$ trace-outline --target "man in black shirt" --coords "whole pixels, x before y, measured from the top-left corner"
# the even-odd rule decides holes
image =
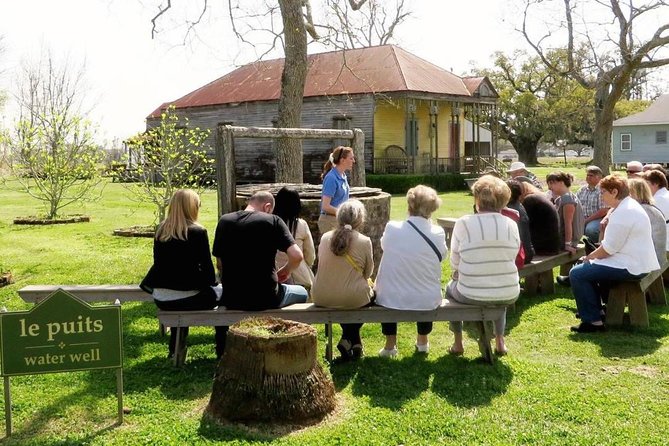
[[[271,193],[264,191],[256,193],[251,197],[245,210],[229,213],[222,216],[217,225],[212,252],[216,258],[223,288],[222,304],[229,309],[255,311],[286,306],[293,303],[306,302],[308,295],[306,289],[298,285],[287,285],[283,283],[289,278],[291,271],[298,267],[303,257],[301,250],[296,244],[288,228],[280,217],[271,214],[274,206],[274,199]],[[278,249],[287,253],[288,263],[278,270],[275,269],[275,256]]]

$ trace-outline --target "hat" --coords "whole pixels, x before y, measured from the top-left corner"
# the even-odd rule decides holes
[[[516,161],[518,162],[513,162],[508,169],[507,172],[514,172],[522,170],[526,170],[526,167],[524,163],[522,162]]]
[[[641,172],[643,168],[643,166],[641,162],[637,161],[631,161],[627,163],[626,168],[628,172]]]

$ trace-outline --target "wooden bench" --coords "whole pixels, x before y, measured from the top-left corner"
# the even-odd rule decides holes
[[[152,295],[144,291],[137,285],[31,285],[21,288],[18,292],[19,296],[26,302],[33,303],[38,303],[60,288],[86,302],[108,302],[112,303],[118,300],[122,303],[125,302],[153,302]]]
[[[161,324],[175,328],[197,326],[228,326],[248,317],[270,316],[310,324],[323,323],[330,326],[326,348],[326,359],[332,360],[332,334],[331,323],[370,323],[393,322],[438,321],[462,321],[475,322],[479,333],[478,345],[484,359],[492,365],[494,358],[491,347],[492,332],[489,322],[499,318],[505,311],[505,306],[479,306],[462,304],[444,299],[436,310],[422,311],[394,310],[379,306],[373,306],[350,310],[342,310],[318,307],[311,303],[294,304],[284,308],[261,311],[243,311],[220,309],[201,311],[158,311],[158,318]],[[176,362],[182,358],[174,356],[175,365],[181,365]],[[177,342],[181,339],[177,335]],[[177,344],[176,351],[180,350]]]
[[[585,250],[584,245],[579,245],[575,253],[571,253],[564,251],[554,255],[550,255],[546,256],[538,255],[533,258],[531,262],[519,270],[519,277],[525,280],[524,289],[524,294],[529,295],[535,295],[539,293],[545,294],[554,293],[555,289],[553,271],[554,267],[560,267],[560,274],[567,275],[571,267],[581,256],[585,255]],[[457,218],[452,218],[437,218],[438,224],[444,229],[446,236],[446,242],[449,249],[453,229]]]
[[[646,299],[647,295],[650,303],[667,305],[664,286],[663,275],[668,269],[669,262],[667,262],[659,269],[651,272],[639,280],[619,282],[612,286],[609,293],[606,316],[606,325],[622,325],[624,318],[624,311],[626,306],[628,307],[630,324],[634,326],[649,327],[649,320]]]

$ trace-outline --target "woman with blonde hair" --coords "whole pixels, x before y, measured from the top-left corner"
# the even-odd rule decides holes
[[[405,221],[391,221],[387,223],[381,241],[381,246],[384,252],[375,284],[376,296],[376,304],[389,308],[403,310],[432,310],[440,306],[443,299],[441,285],[441,263],[447,252],[444,232],[441,227],[432,223],[430,219],[433,212],[437,210],[441,202],[435,190],[422,184],[407,191],[408,217]],[[397,322],[381,323],[383,333],[386,337],[386,344],[379,352],[379,356],[394,357],[398,354],[397,343]],[[428,353],[429,349],[428,335],[432,332],[433,322],[417,322],[417,333],[415,350],[420,353]]]
[[[513,220],[502,215],[501,211],[509,201],[511,194],[509,187],[500,179],[490,176],[481,176],[472,187],[475,203],[476,213],[459,218],[454,226],[451,242],[451,261],[452,279],[447,286],[447,297],[461,303],[476,305],[497,305],[506,306],[515,302],[520,292],[518,271],[514,262],[521,243],[517,225]],[[496,353],[502,355],[507,353],[504,336],[506,314],[494,322],[494,332],[496,339]],[[450,326],[455,338],[454,343],[448,352],[454,355],[460,355],[464,352],[462,329],[462,322],[452,322]]]
[[[349,200],[341,205],[337,212],[337,229],[324,233],[318,249],[318,269],[311,292],[313,302],[318,306],[341,309],[353,309],[366,306],[373,300],[374,292],[369,282],[374,266],[372,246],[370,238],[360,233],[366,218],[366,211],[363,204],[357,200]],[[344,360],[362,356],[363,348],[360,334],[361,324],[342,324],[342,337],[337,346]]]
[[[628,185],[631,197],[641,204],[642,207],[648,216],[650,221],[652,238],[655,251],[659,264],[662,265],[667,261],[666,252],[666,245],[667,233],[666,218],[659,208],[654,205],[654,200],[652,192],[647,182],[640,178],[628,178]]]
[[[143,290],[152,294],[157,307],[162,310],[173,311],[214,309],[217,305],[221,295],[221,287],[217,283],[210,251],[207,230],[197,222],[201,202],[197,193],[189,189],[180,189],[175,192],[171,198],[166,219],[160,224],[156,232],[153,247],[153,264],[140,285]],[[188,327],[182,327],[179,331],[179,351],[175,351],[177,340],[177,330],[170,330],[169,357],[177,356],[181,363],[185,358]],[[225,344],[226,327],[216,327],[216,351],[218,358],[222,355]]]
[[[319,231],[322,234],[337,227],[337,221],[336,216],[338,207],[349,199],[349,186],[346,172],[351,170],[355,161],[352,147],[338,146],[329,155],[328,160],[324,165],[321,177],[323,183],[322,187],[321,208],[318,224]]]

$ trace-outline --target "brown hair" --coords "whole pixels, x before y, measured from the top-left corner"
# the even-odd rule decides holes
[[[605,189],[609,192],[613,190],[617,190],[618,192],[616,199],[621,200],[629,196],[629,189],[627,179],[621,176],[613,174],[615,175],[608,175],[601,180],[599,184],[600,188]]]
[[[353,154],[353,150],[351,147],[343,146],[337,146],[331,153],[328,160],[323,167],[323,171],[321,175],[321,181],[325,176],[333,167],[333,166],[338,165],[342,158],[347,158]],[[332,159],[332,161],[329,160]]]
[[[667,188],[668,185],[666,177],[661,171],[657,170],[650,170],[642,173],[642,178],[651,183],[661,188]]]
[[[547,183],[550,182],[563,182],[566,187],[570,187],[574,179],[572,175],[568,173],[560,171],[556,171],[558,172],[553,172],[547,175],[546,179]]]

